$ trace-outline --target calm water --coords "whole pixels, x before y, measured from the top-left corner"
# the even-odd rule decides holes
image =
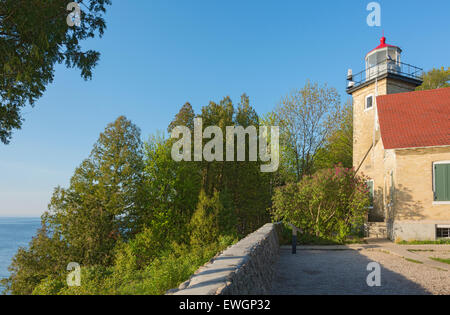
[[[32,238],[36,233],[37,230],[40,226],[40,218],[10,218],[0,217],[0,278],[5,278],[9,276],[9,273],[7,269],[11,262],[12,258],[17,251],[19,247],[23,247],[28,245]],[[0,293],[2,292],[3,288],[0,284]]]

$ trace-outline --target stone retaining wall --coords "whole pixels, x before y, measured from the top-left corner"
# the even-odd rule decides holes
[[[277,231],[279,224],[266,224],[261,228],[227,249],[204,266],[200,267],[189,280],[180,285],[178,289],[171,290],[166,294],[183,295],[258,295],[270,293],[271,285],[274,272],[274,263],[278,259],[279,251],[279,243]]]

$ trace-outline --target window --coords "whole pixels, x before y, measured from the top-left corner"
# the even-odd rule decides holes
[[[450,238],[450,226],[437,226],[436,231],[436,238]]]
[[[450,202],[450,160],[445,162],[438,162],[434,163],[433,172],[433,179],[434,201],[437,202]]]
[[[373,208],[374,202],[374,181],[372,180],[368,180],[366,183],[367,186],[369,191],[370,199],[370,204],[369,208]]]
[[[365,104],[365,110],[368,110],[373,108],[373,103],[374,99],[373,95],[370,95],[366,97]]]

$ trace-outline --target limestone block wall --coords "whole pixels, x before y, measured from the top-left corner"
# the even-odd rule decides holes
[[[401,221],[450,221],[450,203],[444,204],[435,203],[433,196],[433,163],[441,161],[450,161],[450,147],[396,150],[397,169],[396,190],[395,219]]]
[[[359,169],[359,174],[364,175],[373,180],[374,188],[374,207],[370,211],[368,221],[379,222],[387,220],[393,212],[393,205],[391,193],[391,187],[396,176],[395,167],[395,152],[384,149],[379,128],[374,128],[376,107],[375,105],[370,109],[365,110],[365,101],[367,96],[372,95],[380,95],[393,94],[413,91],[415,86],[409,83],[389,78],[384,78],[375,83],[363,87],[359,89],[352,94],[353,102],[353,125],[354,129],[353,138],[353,165],[355,168],[359,167],[371,146],[375,144]]]
[[[405,82],[393,79],[387,79],[387,89],[386,94],[391,94],[404,93],[414,91],[414,90],[416,86],[410,83]]]
[[[279,241],[277,231],[279,224],[266,224],[261,228],[227,249],[204,266],[200,267],[190,279],[184,283],[180,285],[178,289],[169,290],[167,294],[180,295],[261,295],[270,293],[271,285],[274,272],[274,264],[278,258],[279,252]]]
[[[444,223],[450,224],[450,221],[445,222],[433,221],[396,221],[388,224],[388,228],[390,231],[389,235],[391,240],[396,241],[436,241],[436,225]]]
[[[374,118],[374,108],[367,110],[365,110],[365,100],[368,95],[375,95],[375,84],[372,84],[357,91],[352,95],[353,99],[353,150],[353,165],[356,169],[360,164],[373,142]],[[378,92],[380,96],[386,94],[386,80],[378,82]],[[361,169],[367,172],[366,166],[371,164],[367,159]]]
[[[450,161],[450,147],[435,147],[431,148],[396,150],[396,160],[394,202],[389,214],[390,220],[389,224],[390,236],[391,240],[436,240],[436,225],[450,225],[450,203],[435,203],[433,197],[433,163],[441,161]]]

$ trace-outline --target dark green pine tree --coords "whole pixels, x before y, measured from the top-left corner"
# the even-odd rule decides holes
[[[168,128],[168,132],[171,133],[174,128],[178,126],[184,126],[188,127],[192,132],[194,128],[194,120],[195,116],[194,111],[190,103],[186,102],[182,107],[175,117],[174,120],[170,123]]]
[[[10,268],[11,275],[7,282],[7,287],[13,294],[30,294],[36,285],[49,276],[65,275],[67,263],[76,262],[83,266],[94,266],[98,265],[109,266],[113,264],[114,248],[119,240],[126,240],[136,231],[138,218],[144,215],[146,207],[143,172],[144,168],[142,146],[139,129],[123,116],[108,125],[95,144],[90,156],[76,169],[68,188],[56,187],[49,206],[49,211],[43,215],[41,232],[31,242],[29,247],[18,251]]]

